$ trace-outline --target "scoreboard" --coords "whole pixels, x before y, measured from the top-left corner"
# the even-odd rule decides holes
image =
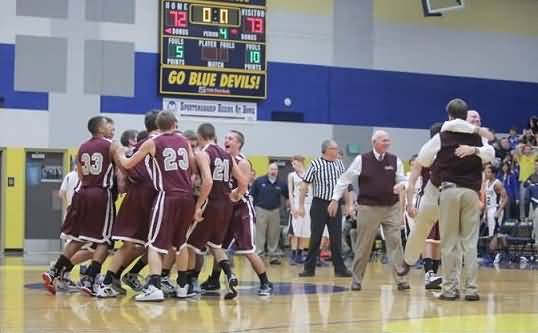
[[[160,0],[161,7],[160,34],[160,93],[164,95],[211,96],[260,99],[266,98],[266,0]]]

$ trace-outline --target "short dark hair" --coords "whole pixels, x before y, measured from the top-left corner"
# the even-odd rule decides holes
[[[107,123],[109,123],[114,124],[114,120],[112,118],[105,116],[103,117]]]
[[[230,130],[230,132],[236,135],[240,143],[240,149],[244,146],[245,142],[245,137],[243,133],[237,130]]]
[[[196,134],[193,130],[186,130],[182,133],[189,141],[198,140],[198,138]]]
[[[418,155],[419,154],[414,154],[410,157],[409,161],[412,162],[410,161],[415,161],[417,159]]]
[[[215,128],[212,124],[208,123],[202,123],[198,128],[197,132],[200,137],[205,140],[211,140],[215,139],[216,135]]]
[[[149,137],[149,133],[145,130],[141,130],[143,131],[138,132],[137,138],[137,142],[140,142],[144,140]]]
[[[135,140],[137,138],[138,132],[139,131],[132,129],[130,129],[123,132],[120,138],[120,142],[124,147],[128,147],[130,143],[129,141],[131,140]]]
[[[107,121],[105,117],[101,116],[95,116],[91,118],[90,118],[88,122],[87,127],[89,131],[92,135],[96,135],[102,127],[103,126],[105,121]]]
[[[177,124],[177,119],[173,111],[162,111],[157,115],[156,122],[157,126],[159,130],[164,131],[173,129],[175,124]]]
[[[430,138],[434,137],[434,136],[440,132],[442,127],[442,123],[441,122],[437,122],[433,124],[432,124],[430,128]]]
[[[449,102],[446,107],[446,110],[449,116],[455,119],[461,119],[465,120],[467,117],[467,112],[469,109],[467,103],[463,100],[459,98],[455,98],[450,101]]]
[[[485,169],[489,168],[493,174],[496,174],[497,173],[497,169],[493,164],[489,163],[485,165]]]
[[[160,110],[153,109],[155,110],[153,110],[148,111],[145,115],[144,122],[146,130],[146,131],[151,132],[157,130],[157,127],[156,120]]]

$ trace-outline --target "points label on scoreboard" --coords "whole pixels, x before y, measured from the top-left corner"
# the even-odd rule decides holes
[[[265,0],[187,0],[179,1],[161,0],[161,23],[160,38],[161,44],[160,93],[166,95],[188,95],[251,98],[262,99],[266,97],[266,85]]]

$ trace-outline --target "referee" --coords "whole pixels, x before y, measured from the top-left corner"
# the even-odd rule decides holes
[[[325,226],[327,226],[329,233],[333,263],[336,277],[351,277],[351,274],[346,267],[342,258],[341,249],[341,237],[342,225],[340,208],[334,217],[329,216],[328,212],[328,208],[332,195],[334,187],[340,176],[345,170],[342,161],[337,159],[338,155],[338,144],[333,140],[326,140],[322,142],[321,149],[322,155],[320,158],[313,160],[304,176],[299,197],[298,215],[304,217],[305,213],[304,208],[304,204],[305,194],[308,189],[308,184],[312,184],[313,192],[313,199],[310,210],[311,224],[311,235],[308,254],[304,266],[304,271],[298,274],[301,277],[310,277],[315,275],[316,260],[319,255],[321,239]]]

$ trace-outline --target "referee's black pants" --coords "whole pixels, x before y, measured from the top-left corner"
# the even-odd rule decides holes
[[[330,217],[327,210],[330,201],[314,198],[310,209],[311,225],[311,235],[308,254],[304,266],[304,270],[307,272],[315,272],[316,264],[320,251],[320,246],[323,233],[325,226],[327,225],[330,241],[333,265],[336,273],[342,273],[347,271],[347,270],[342,257],[342,246],[341,242],[342,238],[342,232],[341,211],[339,206],[336,217]]]

